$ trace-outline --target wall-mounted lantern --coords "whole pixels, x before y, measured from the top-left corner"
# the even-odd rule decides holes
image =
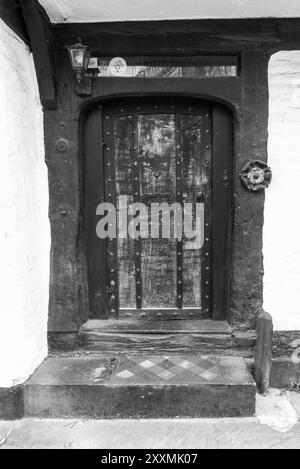
[[[72,45],[65,47],[68,51],[71,65],[76,77],[76,81],[74,89],[75,93],[80,96],[87,96],[91,94],[91,78],[87,74],[88,64],[89,66],[90,55],[88,46],[83,44],[80,38],[78,38],[78,42]]]

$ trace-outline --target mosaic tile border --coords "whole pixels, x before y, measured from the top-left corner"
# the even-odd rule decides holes
[[[146,356],[142,355],[127,356],[120,356],[117,366],[111,378],[110,384],[132,385],[136,384],[205,384],[212,383],[225,384],[218,357],[197,355],[193,356],[163,355]]]

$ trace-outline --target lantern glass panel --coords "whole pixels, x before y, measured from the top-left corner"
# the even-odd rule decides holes
[[[84,65],[84,49],[73,49],[69,52],[71,53],[71,58],[73,67],[75,70],[78,69],[83,69]]]

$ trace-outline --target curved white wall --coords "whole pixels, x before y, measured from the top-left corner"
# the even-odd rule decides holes
[[[268,162],[273,171],[273,180],[266,192],[264,236],[264,309],[273,316],[275,330],[300,330],[300,51],[285,51],[273,54],[269,66],[269,93],[270,91]]]
[[[32,55],[27,47],[4,22],[0,20],[0,245],[0,387],[7,387],[24,381],[47,355],[47,333],[50,233],[48,217],[48,186],[47,171],[44,159],[43,115],[39,97],[38,88]]]

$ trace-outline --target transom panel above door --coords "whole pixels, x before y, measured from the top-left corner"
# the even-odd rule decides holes
[[[161,98],[125,99],[104,104],[100,109],[99,131],[103,144],[99,151],[103,174],[99,178],[99,188],[93,193],[101,195],[101,201],[112,204],[117,213],[117,236],[106,239],[100,250],[103,260],[92,246],[88,246],[88,257],[94,256],[89,274],[90,297],[94,306],[101,307],[101,302],[94,301],[95,294],[103,297],[103,286],[97,285],[97,279],[91,277],[97,262],[105,264],[106,300],[102,302],[108,316],[164,319],[177,318],[185,319],[212,318],[216,310],[220,312],[227,307],[224,292],[228,278],[227,262],[225,248],[228,241],[230,180],[231,172],[229,156],[232,152],[230,127],[227,112],[219,111],[211,104],[195,100],[174,98]],[[190,233],[186,232],[186,213],[191,215]],[[176,231],[181,218],[181,237]],[[221,291],[214,295],[214,288],[218,284]],[[135,211],[131,210],[132,204],[138,204]],[[140,233],[140,236],[133,237],[131,232]],[[93,175],[92,184],[98,183]],[[96,310],[95,317],[102,317]],[[98,243],[91,242],[95,248]]]

